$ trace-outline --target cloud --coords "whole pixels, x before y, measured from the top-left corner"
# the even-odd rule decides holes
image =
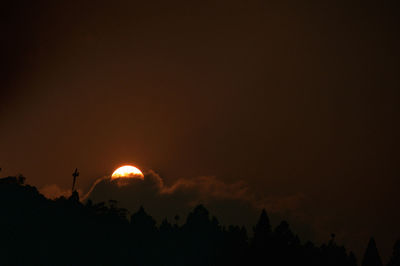
[[[95,202],[106,201],[110,199],[118,201],[120,206],[128,209],[129,211],[134,212],[142,205],[152,215],[160,221],[162,219],[166,217],[170,220],[177,214],[181,217],[185,217],[188,212],[195,206],[199,204],[203,204],[210,210],[211,214],[216,216],[222,224],[226,225],[231,224],[244,225],[249,228],[256,223],[261,209],[266,208],[274,221],[282,218],[281,213],[295,213],[295,211],[300,205],[304,197],[303,195],[292,195],[285,197],[256,197],[245,182],[226,183],[213,176],[204,176],[188,179],[180,179],[170,185],[166,185],[161,177],[153,171],[150,171],[145,174],[144,180],[136,179],[129,179],[129,182],[122,184],[117,181],[104,177],[97,180],[85,197]]]
[[[302,193],[280,196],[257,196],[244,181],[227,183],[214,176],[204,176],[188,179],[178,179],[170,185],[165,184],[164,180],[156,173],[151,170],[145,173],[145,179],[129,179],[111,180],[109,176],[104,176],[96,180],[85,194],[78,189],[82,201],[91,200],[96,203],[111,200],[116,200],[119,206],[127,209],[132,213],[136,212],[141,205],[159,222],[165,218],[173,222],[177,214],[180,218],[177,223],[183,223],[187,214],[198,204],[203,204],[210,211],[211,215],[215,215],[222,225],[233,225],[245,226],[250,234],[259,217],[261,209],[265,208],[270,216],[272,224],[276,225],[282,220],[288,220],[295,232],[303,239],[317,240],[318,235],[329,236],[327,232],[320,232],[319,223],[313,220],[304,210],[310,203],[310,199]],[[65,190],[55,185],[47,185],[38,190],[47,198],[54,199],[62,196],[67,197],[71,196],[71,190]]]

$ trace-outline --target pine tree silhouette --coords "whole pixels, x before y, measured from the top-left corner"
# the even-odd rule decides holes
[[[382,262],[377,248],[376,245],[374,238],[371,237],[370,239],[366,250],[362,261],[362,266],[382,266]]]
[[[396,241],[394,245],[392,254],[390,260],[388,264],[388,266],[400,266],[400,239]]]
[[[256,225],[253,229],[254,233],[254,243],[257,245],[261,245],[265,244],[264,242],[270,237],[271,233],[271,226],[269,218],[265,209],[263,209],[257,224]]]
[[[271,227],[270,220],[267,213],[265,209],[263,209],[257,223],[253,229],[254,234],[251,245],[251,260],[254,265],[259,261],[269,261],[273,260],[271,257],[273,251],[272,236],[272,232]]]

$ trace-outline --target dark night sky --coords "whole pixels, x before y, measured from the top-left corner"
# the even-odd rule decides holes
[[[1,6],[0,121],[0,165],[3,169],[2,175],[24,174],[30,184],[40,187],[55,184],[64,189],[70,188],[72,170],[78,167],[81,173],[78,185],[85,191],[95,179],[109,173],[122,163],[132,163],[144,170],[155,169],[168,184],[179,178],[191,179],[201,176],[214,176],[225,182],[245,181],[257,197],[299,198],[292,210],[321,232],[336,232],[339,239],[357,251],[364,248],[370,235],[374,235],[385,257],[400,233],[399,195],[400,77],[399,9],[394,1],[368,1],[324,3],[320,1],[230,1],[85,1],[27,1]]]

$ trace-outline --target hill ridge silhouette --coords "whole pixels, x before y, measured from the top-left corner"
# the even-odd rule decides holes
[[[128,210],[117,207],[118,203],[112,200],[95,204],[90,199],[85,203],[80,202],[78,193],[74,192],[69,198],[62,197],[52,200],[41,195],[36,187],[25,184],[25,178],[21,176],[0,178],[0,226],[2,230],[0,240],[0,265],[280,265],[284,266],[289,265],[337,265],[356,266],[357,262],[354,254],[336,243],[334,233],[328,243],[318,246],[309,241],[303,243],[291,229],[287,222],[283,221],[274,228],[270,224],[267,211],[263,210],[257,223],[253,229],[254,236],[249,237],[245,228],[234,225],[222,226],[216,217],[210,215],[209,211],[202,205],[196,206],[189,214],[183,224],[179,225],[177,216],[174,224],[165,219],[158,225],[152,216],[147,213],[144,206],[128,217]],[[364,257],[362,265],[378,265],[373,261],[368,260],[376,258],[378,250],[369,246]],[[398,265],[398,249],[391,260],[390,265]],[[369,254],[371,249],[373,254]]]

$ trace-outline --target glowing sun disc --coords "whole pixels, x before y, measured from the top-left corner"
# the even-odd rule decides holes
[[[111,177],[111,179],[126,178],[137,178],[144,179],[144,176],[142,172],[137,168],[133,166],[129,165],[125,165],[120,167],[114,171]]]

